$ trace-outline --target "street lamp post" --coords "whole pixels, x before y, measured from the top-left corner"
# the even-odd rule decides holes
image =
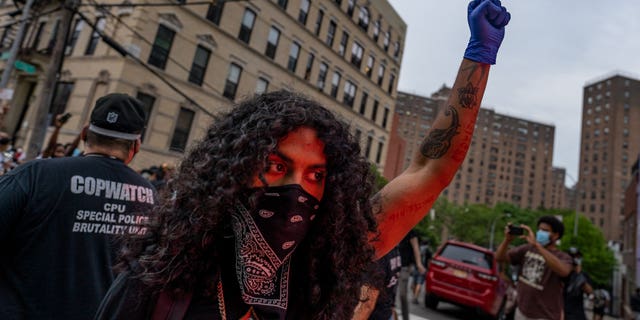
[[[500,216],[498,216],[493,219],[490,230],[490,242],[489,246],[490,250],[494,251],[494,245],[493,247],[494,241],[495,225],[498,219],[502,217],[502,215]],[[509,217],[512,215],[509,213],[504,213],[504,216]]]

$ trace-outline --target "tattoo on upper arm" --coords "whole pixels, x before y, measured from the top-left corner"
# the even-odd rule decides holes
[[[433,159],[438,159],[445,155],[451,146],[452,139],[458,132],[460,125],[458,111],[453,106],[449,106],[443,115],[447,116],[451,116],[451,123],[449,127],[445,129],[432,129],[429,133],[428,137],[424,140],[421,146],[420,151],[423,156]]]

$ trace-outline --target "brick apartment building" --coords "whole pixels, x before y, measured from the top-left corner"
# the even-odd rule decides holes
[[[565,169],[552,167],[555,126],[531,121],[497,113],[491,109],[481,108],[470,148],[466,158],[452,182],[443,194],[449,200],[457,204],[470,203],[482,203],[491,206],[499,202],[507,202],[528,208],[567,208],[564,185]],[[406,153],[396,156],[403,159],[403,169],[408,166],[411,156],[420,145],[436,116],[446,101],[450,88],[444,86],[430,97],[425,97],[399,91],[396,112],[399,119],[396,131],[406,142]],[[393,155],[389,155],[388,159],[392,159]]]
[[[577,211],[584,213],[594,224],[602,229],[606,239],[621,241],[621,225],[623,214],[623,204],[625,200],[625,191],[631,180],[631,168],[636,155],[640,152],[640,80],[617,73],[591,81],[584,86],[583,91],[582,123],[580,151],[579,181],[577,187]]]
[[[96,99],[107,93],[122,92],[137,96],[145,105],[149,116],[141,150],[131,165],[138,169],[165,162],[176,162],[194,141],[202,137],[214,114],[225,109],[244,96],[259,92],[288,89],[304,93],[336,112],[350,123],[354,134],[361,136],[363,151],[370,161],[384,169],[397,87],[406,36],[406,24],[386,0],[347,0],[313,1],[307,0],[213,1],[209,4],[192,4],[188,1],[130,1],[102,0],[99,7],[95,1],[83,1],[79,9],[101,30],[195,101],[196,106],[130,58],[124,58],[100,39],[98,33],[76,15],[72,21],[56,96],[49,110],[50,115],[69,112],[73,115],[60,132],[59,141],[64,143],[72,140],[82,128]],[[9,85],[15,91],[1,120],[0,128],[17,137],[18,145],[24,145],[31,137],[44,85],[44,73],[50,66],[51,52],[60,23],[60,1],[35,1],[18,59],[35,66],[36,72],[14,71]],[[7,52],[15,36],[20,15],[9,14],[16,10],[13,2],[0,2],[1,50]],[[14,1],[21,8],[25,1]],[[136,6],[143,3],[155,5]]]

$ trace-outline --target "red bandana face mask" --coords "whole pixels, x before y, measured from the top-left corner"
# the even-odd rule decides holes
[[[252,306],[258,311],[262,308],[273,311],[286,311],[288,300],[291,256],[295,249],[304,239],[319,208],[319,201],[302,189],[299,184],[266,188],[263,194],[258,197],[254,211],[250,212],[242,205],[237,205],[233,216],[233,229],[235,236],[235,245],[236,271],[243,301]]]

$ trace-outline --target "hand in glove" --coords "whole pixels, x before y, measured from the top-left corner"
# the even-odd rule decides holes
[[[468,22],[471,34],[468,46],[463,57],[477,62],[489,64],[495,64],[498,50],[505,34],[505,27],[508,23],[511,17],[510,13],[502,6],[500,0],[474,0],[469,3],[468,10]]]

